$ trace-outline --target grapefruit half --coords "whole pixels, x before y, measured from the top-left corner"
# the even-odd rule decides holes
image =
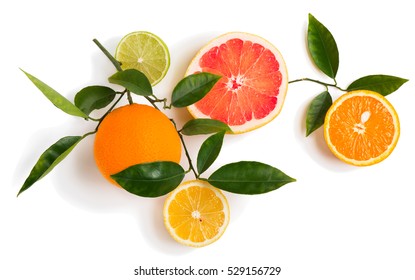
[[[220,36],[212,40],[198,52],[191,62],[186,72],[186,76],[198,72],[209,72],[223,76],[204,98],[187,108],[194,118],[209,118],[219,120],[229,125],[234,133],[243,133],[260,127],[268,123],[276,117],[282,109],[288,86],[288,76],[284,59],[276,47],[266,40],[256,35],[240,32],[232,32]]]

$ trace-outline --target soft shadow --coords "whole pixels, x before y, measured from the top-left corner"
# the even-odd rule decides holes
[[[326,169],[334,171],[347,172],[351,171],[355,169],[354,167],[344,163],[334,156],[328,147],[325,141],[324,136],[324,131],[322,126],[306,137],[305,134],[306,128],[306,124],[305,124],[307,108],[311,99],[309,101],[305,102],[301,105],[297,111],[295,123],[295,134],[301,146],[307,155],[318,164]]]
[[[159,84],[155,86],[154,90],[160,98],[164,97],[171,101],[171,94],[176,85],[184,78],[188,66],[193,58],[202,47],[213,38],[218,35],[213,32],[206,32],[193,35],[183,39],[170,46],[169,47],[170,55],[171,59],[170,68],[166,76]],[[186,122],[192,118],[186,108],[172,108],[167,114],[173,117],[179,129],[186,123]]]
[[[51,127],[42,128],[28,137],[31,141],[27,141],[26,147],[21,147],[21,156],[17,164],[12,178],[13,186],[19,185],[19,189],[20,188],[43,152],[56,142],[61,138],[65,136],[74,135],[80,135],[77,131],[68,126],[68,122],[65,121],[64,123]],[[42,181],[40,180],[34,184],[37,184]],[[52,173],[56,170],[54,169]],[[32,186],[36,187],[35,185]]]
[[[169,234],[164,225],[163,212],[163,208],[165,196],[157,198],[148,199],[148,212],[138,214],[139,209],[134,210],[133,214],[137,222],[137,226],[141,228],[142,234],[148,244],[151,244],[154,249],[160,252],[171,255],[178,256],[187,254],[192,252],[195,248],[184,246],[175,241]]]
[[[56,192],[61,196],[64,201],[77,208],[90,212],[102,214],[111,213],[118,213],[130,216],[136,221],[138,230],[146,238],[146,243],[151,245],[155,250],[172,255],[181,255],[190,252],[191,248],[185,248],[173,240],[168,234],[164,226],[162,210],[163,209],[164,197],[156,198],[147,198],[139,197],[129,193],[122,189],[113,185],[103,178],[96,167],[93,156],[93,136],[78,145],[74,150],[65,167],[58,169],[52,177],[53,183],[56,187]]]
[[[221,34],[214,32],[203,32],[184,38],[179,42],[169,47],[170,51],[171,59],[171,63],[170,72],[172,73],[171,78],[172,85],[176,85],[184,76],[187,69],[190,63],[193,58],[202,47],[214,38]]]
[[[20,148],[21,152],[21,156],[17,164],[12,177],[13,187],[19,186],[19,190],[20,189],[31,170],[42,153],[45,150],[51,145],[58,139],[53,140],[50,138],[53,138],[48,132],[53,130],[53,128],[50,129],[46,128],[39,131],[29,137],[30,141],[28,141],[26,146]],[[16,193],[17,195],[18,190],[17,188]],[[50,144],[44,144],[50,142]]]
[[[93,145],[94,137],[90,136],[79,143],[65,161],[67,161],[65,170],[62,168],[57,169],[53,178],[57,193],[66,201],[72,205],[78,208],[93,212],[98,212],[103,213],[107,212],[122,211],[128,208],[128,204],[136,202],[134,198],[122,189],[115,186],[108,182],[99,172],[96,166],[93,155]]]

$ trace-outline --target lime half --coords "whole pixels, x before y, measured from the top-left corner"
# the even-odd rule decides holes
[[[145,74],[153,86],[160,82],[167,72],[170,65],[170,55],[166,44],[157,36],[149,32],[143,31],[136,31],[128,34],[122,38],[117,47],[115,55],[116,60],[120,62],[122,70],[129,69],[136,69]]]

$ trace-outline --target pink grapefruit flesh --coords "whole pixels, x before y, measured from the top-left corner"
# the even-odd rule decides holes
[[[287,70],[283,58],[278,50],[270,43],[264,39],[255,35],[241,32],[231,32],[223,35],[213,40],[200,50],[194,58],[187,70],[186,76],[197,72],[209,72],[223,76],[203,99],[188,107],[189,112],[196,118],[209,118],[219,120],[228,124],[234,133],[243,133],[265,125],[275,118],[281,111],[287,91],[288,81]]]

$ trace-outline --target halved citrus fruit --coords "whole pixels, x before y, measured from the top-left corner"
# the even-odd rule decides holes
[[[219,239],[224,232],[229,222],[230,213],[228,203],[226,198],[220,190],[210,185],[208,182],[199,180],[192,180],[183,183],[170,193],[164,204],[164,223],[171,236],[177,241],[182,244],[194,247],[200,247],[208,245]]]
[[[262,126],[274,119],[281,112],[288,86],[288,78],[286,66],[282,56],[275,46],[261,37],[251,34],[239,32],[231,32],[223,35],[213,40],[201,49],[193,59],[186,72],[186,76],[198,72],[209,72],[223,76],[203,99],[188,107],[190,113],[196,118],[211,118],[227,123],[234,133],[243,133]]]
[[[398,116],[392,105],[385,97],[378,93],[366,90],[357,90],[345,94],[338,98],[329,109],[326,115],[324,125],[324,136],[328,146],[335,156],[347,163],[359,166],[368,166],[380,162],[389,156],[395,147],[398,141],[400,133],[400,126]]]
[[[170,65],[170,55],[166,44],[156,35],[146,31],[139,31],[130,33],[123,37],[117,46],[115,56],[116,60],[120,62],[122,70],[129,69],[136,69],[145,74],[153,86],[157,84],[166,74]]]

